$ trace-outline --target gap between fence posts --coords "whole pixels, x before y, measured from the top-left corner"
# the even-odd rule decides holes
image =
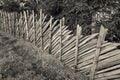
[[[90,80],[94,80],[95,73],[97,68],[99,57],[99,56],[101,52],[102,44],[104,41],[105,37],[107,33],[107,29],[105,29],[102,25],[101,27],[98,39],[96,47],[96,51],[95,56],[93,62],[93,66],[91,67]]]
[[[49,34],[49,54],[53,54],[51,53],[52,47],[52,21],[53,19],[51,15],[50,21]]]
[[[78,25],[77,24],[76,37],[76,45],[75,58],[75,68],[74,66],[75,70],[75,73],[77,71],[78,61],[79,48],[79,39],[81,35],[82,31],[82,28]]]

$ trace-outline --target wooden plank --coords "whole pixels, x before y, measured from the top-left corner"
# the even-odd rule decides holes
[[[64,38],[69,35],[71,35],[69,34],[73,31],[66,30],[62,33],[64,34],[63,37]]]
[[[73,48],[67,52],[63,55],[62,54],[63,60],[64,61],[65,60],[72,55],[72,57],[75,55],[70,53],[73,51],[75,52],[75,47]]]
[[[41,50],[43,50],[43,33],[42,20],[42,10],[40,10],[40,28],[41,40],[40,39],[41,43]],[[44,25],[44,27],[45,27],[45,26]]]
[[[48,30],[50,23],[50,19],[45,25],[43,28],[43,33],[47,31],[45,30]]]
[[[100,56],[99,59],[99,60],[103,60],[115,55],[119,53],[120,53],[119,51],[120,51],[120,50],[115,50],[117,48],[114,46],[111,47],[106,50],[102,51],[101,52],[103,55]],[[102,53],[107,53],[105,54]],[[110,51],[112,52],[109,52]]]
[[[81,54],[91,49],[95,48],[97,43],[97,39],[94,39],[92,40],[88,43],[87,43],[84,45],[80,47],[79,48],[80,52],[79,53]]]
[[[82,29],[78,24],[77,26],[76,39],[76,44],[75,48],[76,46],[75,59],[75,71],[76,71],[78,63],[78,59],[79,47],[79,39],[81,36]]]
[[[79,63],[81,66],[86,65],[89,63],[90,65],[91,63],[90,64],[91,61],[90,60],[95,56],[93,54],[89,54],[89,55],[83,57],[83,59],[81,56],[81,61],[80,59]],[[99,62],[101,59],[102,57],[102,59],[107,55],[102,55],[100,59],[99,57]],[[113,51],[116,52],[118,51]],[[108,57],[110,57],[109,55]]]
[[[69,38],[68,39],[64,39],[62,43],[63,43],[63,48],[64,48],[70,44],[70,43],[75,41],[75,36],[71,35],[70,34],[70,38],[68,35]],[[66,36],[66,38],[67,38],[67,37]]]
[[[110,76],[109,77],[113,75],[120,74],[120,69],[118,69],[104,73],[96,75],[95,78],[99,78],[104,77]]]
[[[59,60],[62,61],[62,28],[63,24],[62,26],[62,20],[60,20],[60,35],[59,33],[60,37],[59,35],[60,41],[59,50],[60,48],[59,56]]]
[[[80,63],[86,60],[92,59],[94,56],[94,54],[93,53],[95,52],[91,52],[90,53],[83,56],[80,55],[81,59],[79,62]],[[101,54],[107,53],[107,51],[105,50],[100,52],[102,53]],[[91,47],[91,50],[93,51],[94,50],[95,50],[93,46],[93,50],[92,49]],[[107,47],[109,44],[107,45],[106,43]],[[83,53],[85,53],[84,51]]]
[[[117,69],[119,69],[120,67],[120,65],[116,65],[111,67],[110,67],[96,72],[96,76],[98,74],[100,74],[111,71]]]
[[[97,43],[97,39],[91,39],[89,42],[81,46],[79,46],[79,49],[86,49],[90,47],[92,45],[96,45]]]
[[[43,16],[43,19],[42,19],[42,24],[44,24],[46,21],[45,21],[47,17],[47,15]],[[43,14],[44,15],[44,14]]]
[[[57,42],[53,47],[52,45],[52,50],[56,49],[57,45],[58,47],[60,42]]]
[[[94,59],[92,68],[91,69],[91,75],[90,80],[94,80],[94,77],[97,66],[98,62],[99,54],[100,56],[101,46],[105,38],[107,31],[108,30],[103,28],[105,27],[101,26],[101,27],[98,40],[97,45],[96,51]]]
[[[62,44],[64,45],[63,48],[64,49],[68,46],[73,42],[75,42],[75,36],[71,36],[70,40],[67,41]]]
[[[56,28],[58,21],[59,20],[55,20],[52,25],[51,28],[53,30],[55,26]]]
[[[57,45],[53,51],[52,49],[52,54],[54,55],[58,54],[58,58],[59,56],[59,46]],[[57,52],[58,52],[58,53],[57,54]]]
[[[50,27],[49,27],[49,54],[52,54],[51,51],[52,50],[52,28],[56,23],[52,24],[52,19],[51,19],[51,21],[50,21]],[[52,18],[52,17],[51,17]]]
[[[82,57],[81,55],[81,60],[78,63],[79,63],[79,67],[82,67],[82,66],[88,65],[88,64],[92,64],[92,60],[94,56],[94,53],[95,53],[95,48],[94,48],[91,50],[85,53],[86,55]],[[105,46],[108,45],[108,44],[105,45],[104,46],[102,45],[103,48]],[[100,53],[103,54],[104,52]],[[82,59],[84,59],[82,60]],[[87,53],[87,54],[86,53]]]
[[[65,45],[67,41],[68,42],[73,36],[74,35],[69,35],[65,37],[62,41],[63,45]]]
[[[92,39],[94,39],[97,35],[98,37],[98,33],[97,33],[95,34],[94,34],[90,36],[78,45],[81,46],[82,46],[88,42]]]
[[[52,42],[54,42],[54,40],[57,40],[55,39],[59,37],[59,33],[60,29],[57,29],[59,30],[55,33],[56,34],[52,36]]]
[[[94,79],[96,80],[120,80],[120,74],[116,74],[118,75],[113,75],[105,77],[99,78]]]
[[[114,66],[120,64],[120,60],[116,60],[112,62],[107,62],[109,63],[102,65],[104,66],[98,66],[97,71],[104,70],[102,69],[108,68],[112,66]]]
[[[24,12],[25,23],[26,25],[25,26],[26,36],[26,40],[30,39],[29,38],[29,34],[28,27],[27,16],[25,10]]]
[[[62,32],[66,32],[64,31],[68,30],[68,26],[63,26]]]
[[[113,56],[104,60],[98,62],[99,64],[98,65],[99,67],[97,68],[102,67],[104,66],[102,65],[104,65],[108,66],[106,65],[107,63],[109,67],[111,64],[108,63],[115,61],[116,61],[120,59],[120,54],[117,55]]]
[[[69,51],[70,53],[67,55],[69,56],[64,56],[63,60],[64,58],[64,62],[70,62],[68,61],[76,57],[74,55],[75,53],[75,48],[74,48]],[[71,56],[72,54],[73,56]],[[73,63],[73,65],[74,65],[74,64]]]
[[[32,26],[32,22],[33,16],[29,16],[28,23],[28,27],[31,28]]]
[[[52,35],[54,36],[59,29],[60,27],[59,28],[60,24],[56,25],[52,30]]]
[[[63,48],[63,52],[64,54],[71,49],[75,47],[75,43],[77,42],[74,41],[72,42],[70,42],[72,43],[67,46]]]

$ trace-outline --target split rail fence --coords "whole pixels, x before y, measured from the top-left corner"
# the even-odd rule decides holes
[[[104,41],[107,31],[103,26],[101,26],[100,33],[96,33],[92,35],[85,36],[81,35],[82,31],[82,29],[78,24],[77,26],[76,35],[71,34],[71,32],[65,24],[65,20],[64,18],[59,20],[53,20],[53,18],[48,19],[47,16],[42,13],[42,10],[40,10],[40,14],[39,19],[37,17],[35,13],[34,15],[34,11],[30,14],[27,12],[20,13],[14,12],[9,13],[4,11],[0,11],[0,30],[1,30],[14,36],[18,38],[22,38],[31,42],[35,44],[34,45],[38,47],[42,50],[46,51],[53,55],[61,61],[66,65],[67,65],[74,69],[77,74],[77,72],[81,72],[91,79],[92,80],[116,80],[120,79],[120,50],[118,49],[116,44],[110,43],[106,41]]]

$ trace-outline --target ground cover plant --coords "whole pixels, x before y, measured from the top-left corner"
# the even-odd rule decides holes
[[[42,51],[37,49],[39,48],[37,48],[30,43],[22,40],[19,40],[13,37],[8,37],[8,35],[0,32],[0,80],[86,80],[85,76],[83,74],[79,73],[80,74],[75,74],[73,70],[72,70],[68,67],[63,65],[63,64],[48,53],[40,52]]]

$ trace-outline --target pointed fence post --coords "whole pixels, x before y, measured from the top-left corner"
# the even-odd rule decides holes
[[[41,40],[41,50],[43,50],[43,33],[42,20],[42,15],[43,17],[42,12],[42,8],[40,11],[40,28]]]
[[[9,31],[8,29],[9,34],[11,34],[11,29],[10,25],[11,27],[10,20],[10,13],[8,13],[8,27]]]
[[[26,40],[29,40],[29,35],[28,26],[27,15],[25,11],[24,12],[25,24],[25,28],[26,36]]]
[[[49,54],[51,54],[52,44],[52,21],[53,19],[51,15],[50,21],[49,34]]]
[[[60,46],[59,47],[60,51],[59,56],[59,60],[62,61],[62,25],[63,27],[62,23],[62,19],[60,19],[60,36],[59,34],[60,42]]]
[[[105,37],[107,33],[107,29],[105,29],[102,25],[101,27],[98,39],[96,47],[96,51],[95,56],[93,62],[93,66],[91,67],[90,80],[94,80],[95,74],[97,67],[100,53],[101,53],[102,44],[104,41]]]
[[[32,20],[33,25],[34,35],[34,44],[36,47],[36,38],[37,40],[36,35],[36,29],[35,22],[35,18],[34,9],[32,12],[33,18],[33,22]]]
[[[75,73],[77,71],[78,59],[79,47],[79,39],[81,35],[82,29],[79,25],[77,25],[76,38],[76,46],[75,59]]]

